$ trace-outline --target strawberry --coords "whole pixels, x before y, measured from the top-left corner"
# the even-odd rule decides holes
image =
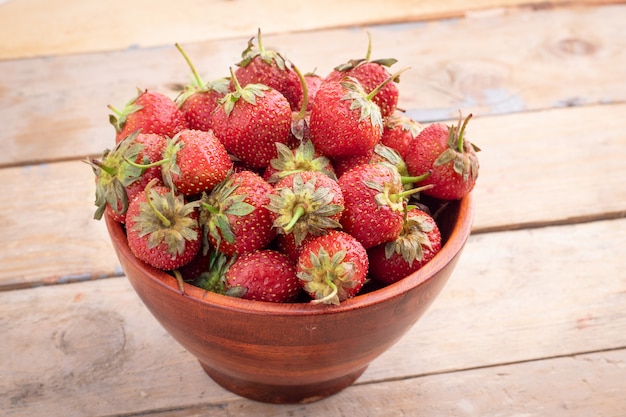
[[[465,130],[468,122],[472,115],[470,114],[464,121],[461,115],[457,126],[447,126],[442,123],[434,123],[428,126],[419,134],[405,158],[408,170],[411,175],[419,175],[427,170],[432,173],[419,185],[434,185],[431,189],[423,191],[426,195],[445,200],[453,200],[461,198],[472,190],[478,177],[479,165],[476,153],[480,149],[465,138]]]
[[[352,235],[336,230],[332,230],[325,235],[316,237],[307,242],[304,246],[297,262],[297,275],[303,288],[312,298],[312,303],[318,303],[338,305],[343,301],[356,295],[362,287],[366,278],[369,263],[366,250]]]
[[[135,132],[117,144],[112,150],[106,149],[100,159],[88,159],[84,161],[91,166],[96,180],[95,204],[97,208],[94,214],[95,219],[100,220],[107,210],[116,221],[123,222],[128,207],[129,199],[127,192],[129,186],[140,179],[143,172],[141,167],[131,165],[130,161],[135,160],[140,157],[143,145],[135,141],[139,134]]]
[[[153,180],[146,187],[144,192],[137,195],[129,205],[126,218],[126,226],[128,243],[131,250],[136,257],[154,267],[166,270],[173,270],[190,262],[197,254],[201,246],[200,231],[198,220],[197,202],[186,203],[182,195],[178,195],[168,188],[163,186],[154,186],[157,180]]]
[[[337,66],[326,78],[326,80],[340,80],[346,77],[353,77],[359,81],[366,93],[370,93],[388,78],[390,74],[387,69],[398,61],[392,58],[388,59],[370,60],[372,43],[370,35],[368,31],[368,49],[365,58],[357,59],[353,59],[344,64]],[[395,110],[397,105],[399,94],[397,86],[393,83],[388,83],[373,97],[373,101],[380,107],[380,111],[383,118],[390,116]],[[398,82],[398,78],[396,76],[393,81]]]
[[[336,157],[367,154],[380,140],[383,128],[382,116],[378,107],[364,91],[359,82],[354,79],[347,79],[343,81],[330,81],[322,84],[315,97],[310,116],[310,136],[315,148],[323,154],[329,157]]]
[[[357,155],[345,157],[333,158],[333,165],[335,170],[339,176],[356,166],[364,164],[370,164],[382,162],[388,163],[396,167],[401,176],[403,181],[406,181],[408,176],[408,171],[405,162],[395,150],[379,142],[371,151],[364,155]]]
[[[200,223],[204,228],[209,243],[219,251],[229,256],[246,253],[265,248],[276,236],[276,231],[272,228],[273,218],[272,213],[265,207],[270,203],[268,195],[272,193],[274,189],[257,174],[247,170],[243,170],[232,173],[212,190],[210,194],[203,193],[200,208]]]
[[[419,269],[434,257],[441,247],[441,235],[435,220],[427,213],[417,208],[413,208],[407,212],[401,232],[396,240],[378,245],[368,250],[370,264],[369,271],[372,278],[386,285],[393,283]]]
[[[125,105],[124,109],[120,111],[110,105],[108,107],[114,114],[110,115],[110,123],[115,127],[117,143],[132,133],[141,129],[141,133],[154,133],[170,137],[187,127],[184,117],[182,113],[173,100],[163,94],[146,90],[138,90],[138,94]]]
[[[274,221],[273,226],[284,240],[281,244],[290,248],[284,251],[291,254],[297,253],[305,238],[310,235],[324,235],[328,230],[342,227],[339,222],[344,206],[344,202],[341,190],[337,182],[320,172],[314,171],[295,172],[279,181],[275,186],[275,192],[269,196],[270,204],[266,207],[273,213]]]
[[[336,180],[336,177],[333,166],[328,158],[315,151],[313,144],[309,140],[305,140],[298,145],[298,147],[292,150],[285,145],[280,143],[276,143],[277,153],[277,157],[271,160],[269,165],[264,172],[263,178],[270,183],[275,183],[285,177],[297,172],[308,171],[318,171]]]
[[[291,120],[291,109],[285,97],[277,90],[261,84],[249,84],[242,88],[231,69],[231,73],[235,86],[235,90],[224,97],[215,111],[213,130],[216,136],[224,145],[227,150],[248,166],[254,168],[265,168],[269,163],[271,159],[276,157],[276,142],[286,144],[290,138]]]
[[[125,158],[124,162],[142,170],[140,177],[136,180],[124,187],[128,202],[132,201],[135,196],[144,189],[149,182],[154,179],[158,179],[158,184],[162,184],[161,170],[162,158],[167,140],[167,138],[163,136],[155,134],[131,134],[129,138],[134,137],[134,143],[142,146],[134,161]],[[112,205],[107,205],[106,212],[115,220],[121,223],[125,223],[126,211],[126,207],[122,201],[118,201],[117,210],[114,210]]]
[[[353,235],[366,249],[382,243],[395,240],[398,236],[402,228],[404,208],[406,203],[406,196],[418,191],[419,189],[404,191],[401,176],[393,166],[383,163],[360,165],[348,171],[341,176],[338,181],[344,197],[345,205],[341,221],[344,231]]]
[[[219,183],[225,179],[232,166],[232,162],[224,146],[214,135],[211,131],[205,131],[185,129],[180,132],[169,141],[164,152],[164,158],[167,162],[162,167],[162,173],[165,184],[186,196],[198,195],[205,191],[210,191]]]
[[[381,143],[396,150],[401,157],[404,159],[413,141],[424,128],[424,126],[404,114],[398,113],[394,113],[385,120],[385,125],[381,139]]]
[[[229,91],[230,81],[228,78],[221,78],[205,84],[188,56],[178,43],[174,44],[181,53],[189,66],[192,73],[192,80],[190,84],[185,87],[183,91],[175,100],[184,116],[188,128],[190,129],[207,131],[212,129],[213,123],[213,113],[220,99],[224,97]]]
[[[262,84],[270,87],[280,92],[288,101],[291,109],[295,111],[300,108],[303,92],[301,83],[296,73],[289,68],[284,57],[279,52],[265,49],[262,42],[261,33],[260,28],[256,37],[257,43],[256,48],[254,44],[254,37],[249,40],[248,46],[242,53],[242,59],[238,64],[235,74],[239,82],[243,86],[250,84]]]
[[[229,267],[225,274],[227,294],[237,294],[240,298],[268,302],[283,303],[295,301],[302,289],[297,278],[295,264],[283,253],[272,250],[266,249],[243,254]]]

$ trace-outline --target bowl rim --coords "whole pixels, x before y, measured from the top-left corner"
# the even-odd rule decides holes
[[[174,296],[183,296],[190,301],[230,310],[236,310],[250,314],[301,316],[311,316],[323,314],[341,313],[374,305],[399,296],[423,284],[447,266],[449,262],[461,251],[471,232],[474,214],[474,199],[471,192],[458,201],[459,206],[456,221],[452,223],[449,237],[438,253],[427,263],[423,267],[397,282],[341,302],[340,306],[328,305],[316,305],[309,303],[276,303],[241,299],[210,292],[189,284],[185,286],[185,293],[181,294],[177,281],[173,276],[164,271],[146,264],[134,256],[129,248],[122,225],[107,215],[105,221],[112,243],[116,245],[115,241],[121,243],[115,248],[119,256],[123,256],[129,263],[134,263],[145,272],[145,277],[169,292]]]

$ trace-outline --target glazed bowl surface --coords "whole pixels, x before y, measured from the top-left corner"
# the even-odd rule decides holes
[[[471,232],[474,205],[471,193],[462,199],[448,203],[437,219],[444,241],[441,251],[418,271],[391,285],[381,288],[371,288],[365,293],[343,302],[338,306],[315,305],[308,303],[277,304],[239,299],[209,292],[188,284],[182,294],[174,277],[165,272],[149,266],[136,258],[129,249],[123,226],[106,216],[107,227],[114,247],[123,269],[134,289],[148,309],[172,337],[199,360],[202,367],[213,380],[231,392],[254,400],[275,403],[305,403],[325,398],[352,384],[365,370],[369,363],[391,347],[415,324],[439,294],[454,269]]]

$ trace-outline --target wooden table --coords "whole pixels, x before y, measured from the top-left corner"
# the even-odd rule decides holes
[[[366,416],[626,416],[626,31],[626,2],[479,0],[467,8],[459,1],[315,1],[316,8],[297,2],[240,0],[231,2],[179,0],[175,2],[107,2],[12,0],[0,2],[0,226],[0,414],[7,416]],[[195,359],[169,336],[143,306],[120,269],[103,223],[92,220],[94,191],[91,169],[80,161],[111,146],[113,138],[106,104],[122,105],[139,86],[175,95],[190,74],[173,43],[182,43],[206,80],[224,76],[258,26],[263,29],[265,44],[281,50],[304,70],[326,74],[334,65],[365,54],[368,29],[374,39],[373,58],[395,57],[411,70],[402,75],[400,106],[421,122],[455,119],[458,110],[475,114],[467,133],[480,148],[481,173],[475,193],[477,209],[473,233],[454,275],[429,311],[397,345],[373,362],[357,383],[335,396],[312,404],[278,406],[247,401],[220,388],[206,376]]]

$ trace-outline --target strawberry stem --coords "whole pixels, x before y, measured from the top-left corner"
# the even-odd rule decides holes
[[[236,77],[232,67],[229,67],[230,74],[235,87],[236,91],[240,93],[243,89],[241,85]]]
[[[163,165],[170,162],[170,158],[165,158],[159,161],[154,162],[149,164],[141,164],[134,162],[126,157],[124,155],[123,159],[130,165],[134,167],[142,169],[146,169],[154,167]]]
[[[194,78],[198,87],[200,87],[204,85],[204,84],[198,72],[190,59],[186,53],[183,49],[180,44],[176,43],[175,44],[176,48],[178,49],[183,56],[189,67],[192,72]]]
[[[459,133],[458,142],[458,151],[462,153],[463,151],[464,153],[464,133],[469,120],[472,116],[471,112],[465,119],[462,125]]]
[[[111,176],[115,176],[117,175],[117,171],[115,168],[104,165],[102,161],[96,159],[92,159],[92,163],[103,171],[105,172]]]
[[[113,112],[119,117],[122,115],[122,111],[121,111],[117,109],[113,106],[109,104],[107,107],[108,108]]]
[[[311,301],[312,304],[318,304],[325,303],[333,298],[337,295],[338,289],[327,273],[325,281],[326,283],[332,290],[328,295],[320,299],[316,299]]]
[[[429,184],[424,186],[415,188],[398,193],[389,195],[390,200],[395,203],[402,199],[403,199],[419,192],[433,188],[434,186],[433,184]]]
[[[302,102],[299,113],[296,117],[297,120],[301,120],[305,117],[308,106],[309,101],[308,94],[308,89],[305,78],[298,68],[292,63],[292,69],[297,75],[301,83],[303,93]]]
[[[409,69],[410,69],[410,67],[406,67],[402,69],[393,74],[386,79],[369,93],[366,97],[369,100],[373,99],[374,96],[386,85],[390,82],[397,79],[398,78],[400,74]]]
[[[422,181],[429,177],[431,175],[431,171],[430,171],[418,176],[401,176],[401,183],[404,184],[417,183]]]
[[[293,213],[292,217],[289,223],[284,227],[284,231],[286,232],[290,232],[301,217],[305,214],[305,209],[301,206],[303,205],[298,205]]]
[[[144,191],[148,205],[156,216],[162,223],[164,226],[169,228],[171,225],[171,221],[166,217],[155,207],[154,203],[150,197],[150,192],[153,186],[157,183],[158,179],[154,178],[147,184]]]
[[[172,272],[177,281],[181,294],[185,294],[184,283],[184,281],[182,275],[179,271],[175,269]]]
[[[265,50],[262,43],[261,36],[261,30],[262,29],[258,28],[257,35],[257,46],[261,54],[265,54]]]
[[[366,63],[367,62],[371,61],[370,60],[372,48],[372,40],[371,33],[368,31],[366,31],[368,38],[368,46],[365,58]]]

